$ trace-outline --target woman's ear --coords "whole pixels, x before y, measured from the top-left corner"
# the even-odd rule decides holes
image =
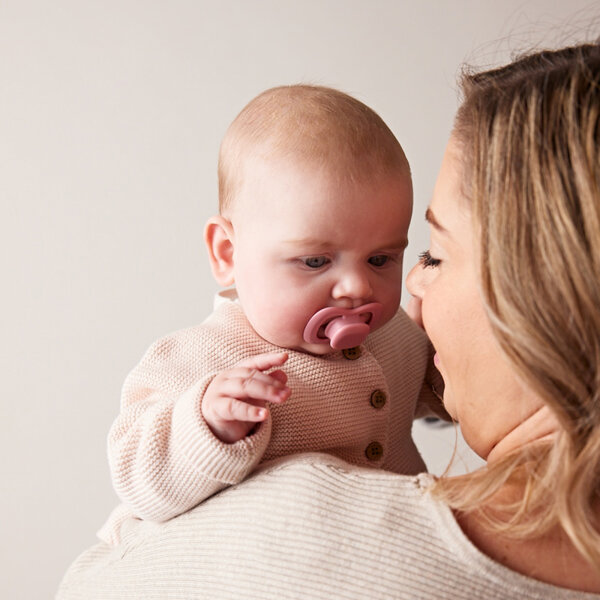
[[[233,228],[230,221],[220,216],[214,216],[207,221],[204,231],[204,237],[209,256],[209,260],[214,278],[221,286],[226,287],[234,283],[234,259]]]

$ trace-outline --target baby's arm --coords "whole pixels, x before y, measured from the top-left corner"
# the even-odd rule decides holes
[[[219,373],[208,386],[202,401],[202,413],[212,432],[224,443],[234,443],[247,436],[256,424],[268,418],[267,402],[281,404],[290,396],[290,390],[285,384],[288,378],[283,371],[277,370],[267,374],[264,371],[284,364],[288,357],[287,353],[271,353],[252,357],[240,362],[232,369]]]
[[[166,520],[184,512],[219,490],[245,478],[258,464],[270,439],[271,420],[260,423],[253,432],[234,443],[225,443],[214,435],[202,414],[202,400],[211,383],[224,365],[222,358],[214,358],[214,339],[204,339],[204,329],[197,328],[172,335],[154,344],[128,377],[123,388],[121,412],[111,429],[108,442],[109,461],[115,489],[123,502],[140,518],[157,521]],[[274,380],[282,384],[279,374]]]

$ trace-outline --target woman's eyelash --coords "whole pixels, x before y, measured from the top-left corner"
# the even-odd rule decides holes
[[[441,259],[436,259],[432,257],[429,250],[425,250],[419,254],[419,260],[421,264],[424,268],[433,267],[437,267],[441,263]]]

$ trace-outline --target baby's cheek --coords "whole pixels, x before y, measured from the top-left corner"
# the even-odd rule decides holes
[[[264,312],[262,320],[265,330],[267,330],[271,342],[284,347],[298,345],[298,339],[302,337],[302,333],[306,325],[302,314],[298,314],[293,306],[281,306],[279,307],[272,307],[271,310]]]

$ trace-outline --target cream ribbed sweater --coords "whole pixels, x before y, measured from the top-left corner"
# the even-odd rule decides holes
[[[182,516],[162,524],[132,520],[126,523],[122,542],[117,548],[101,542],[80,556],[65,575],[56,600],[253,600],[364,600],[395,599],[418,600],[559,600],[597,600],[600,596],[571,592],[519,575],[483,555],[467,540],[447,506],[432,499],[426,491],[431,479],[430,475],[404,476],[352,466],[328,455],[310,455],[285,458],[263,467],[244,482],[218,494]]]
[[[128,377],[123,388],[121,411],[109,434],[109,461],[116,491],[124,504],[115,511],[98,536],[105,541],[118,542],[120,522],[133,514],[146,520],[164,521],[188,510],[224,487],[241,481],[261,462],[297,452],[324,451],[354,464],[386,469],[397,473],[414,474],[424,470],[425,466],[411,438],[412,423],[417,407],[434,401],[430,384],[425,382],[430,356],[430,346],[424,333],[401,311],[386,325],[369,336],[360,349],[358,358],[340,350],[323,357],[292,351],[284,368],[292,394],[284,405],[271,407],[271,418],[248,437],[234,444],[224,444],[214,436],[203,419],[200,407],[203,393],[216,374],[249,356],[280,349],[256,335],[236,302],[225,299],[202,325],[175,333],[156,342]],[[380,458],[372,456],[373,445],[384,453]],[[375,392],[377,401],[370,402]]]

